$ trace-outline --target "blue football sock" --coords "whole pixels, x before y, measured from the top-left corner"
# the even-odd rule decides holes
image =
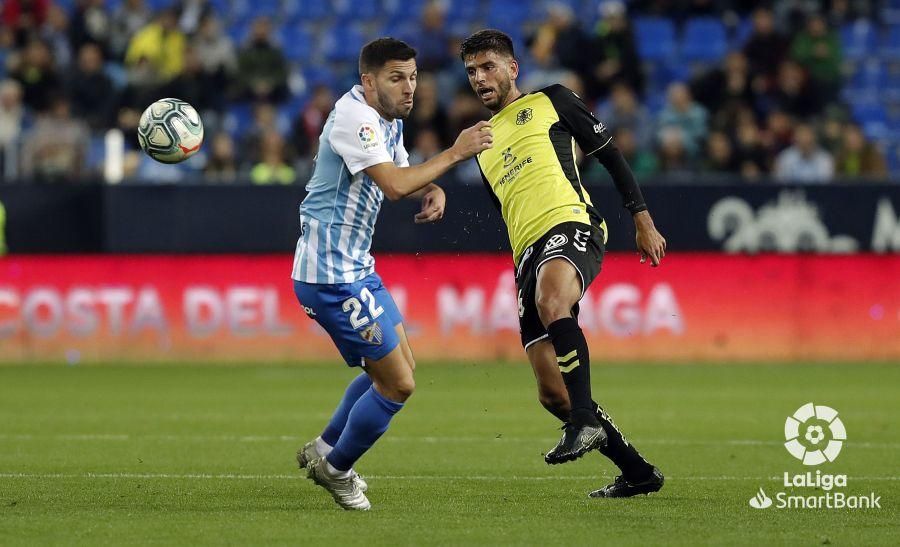
[[[404,404],[388,400],[376,391],[374,386],[366,391],[354,405],[351,411],[345,428],[331,453],[327,457],[327,461],[335,468],[341,471],[348,471],[354,464],[380,437],[387,429],[392,418],[397,412],[403,408]]]
[[[341,401],[335,411],[330,421],[324,430],[321,435],[322,440],[332,447],[336,444],[345,427],[351,410],[357,401],[372,385],[371,379],[366,373],[362,373],[350,382]]]

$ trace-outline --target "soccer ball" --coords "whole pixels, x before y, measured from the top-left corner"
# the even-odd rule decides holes
[[[140,119],[138,129],[138,139],[142,150],[155,160],[167,164],[179,163],[194,155],[200,148],[204,134],[203,126],[199,114],[189,103],[175,98],[164,98],[152,103],[143,113]]]

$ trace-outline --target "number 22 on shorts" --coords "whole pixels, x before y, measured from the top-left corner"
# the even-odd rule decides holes
[[[344,312],[349,312],[351,326],[354,330],[369,324],[371,318],[373,320],[380,316],[384,311],[383,307],[377,305],[374,296],[369,289],[364,287],[360,292],[360,298],[352,297],[344,301],[342,308]],[[369,317],[361,314],[363,307],[363,303],[367,304]]]

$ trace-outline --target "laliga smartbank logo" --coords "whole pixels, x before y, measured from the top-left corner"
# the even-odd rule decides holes
[[[785,446],[789,453],[807,466],[814,466],[827,462],[833,462],[839,454],[846,436],[846,430],[836,411],[830,407],[808,403],[799,408],[794,414],[786,419],[784,429],[786,442]]]
[[[772,507],[779,509],[880,509],[880,497],[873,492],[869,494],[849,494],[835,488],[848,488],[848,477],[844,474],[829,474],[817,469],[814,474],[811,470],[801,474],[783,473],[782,487],[791,490],[775,492],[773,500],[761,487],[749,501],[750,506],[756,509],[766,509]],[[834,462],[840,453],[847,438],[846,429],[836,410],[827,406],[810,403],[801,406],[793,415],[787,417],[784,425],[785,447],[790,454],[806,466],[815,466]],[[800,489],[813,489],[816,493],[807,495]]]

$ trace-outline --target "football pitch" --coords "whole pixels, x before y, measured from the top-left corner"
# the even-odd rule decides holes
[[[0,544],[132,544],[451,545],[742,544],[866,545],[896,544],[900,531],[897,504],[900,499],[900,430],[900,365],[868,364],[705,365],[593,365],[594,392],[632,442],[667,475],[665,488],[653,496],[621,500],[588,499],[587,493],[613,480],[616,469],[596,452],[565,466],[545,466],[541,456],[558,438],[558,423],[537,404],[533,378],[527,364],[421,363],[417,369],[418,390],[382,440],[356,467],[368,481],[372,512],[343,512],[296,468],[295,449],[320,431],[353,371],[334,362],[307,366],[58,366],[0,367]],[[836,408],[848,434],[837,461],[814,468],[803,466],[783,448],[785,419],[807,401]],[[753,509],[748,502],[761,488],[774,500],[778,491],[805,497],[825,495],[823,488],[783,486],[784,476],[816,471],[848,475],[847,485],[831,492],[880,495],[880,509]]]

